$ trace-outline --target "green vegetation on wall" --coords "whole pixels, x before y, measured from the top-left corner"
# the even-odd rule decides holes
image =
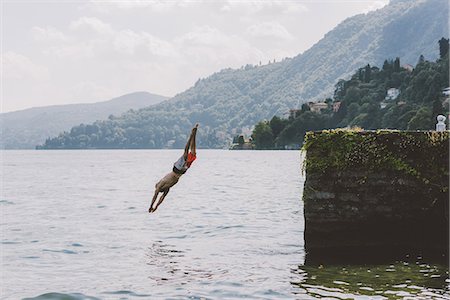
[[[316,132],[307,132],[303,148],[308,153],[303,167],[309,176],[322,176],[332,173],[351,171],[357,171],[367,173],[380,172],[384,171],[400,175],[404,178],[412,178],[433,190],[439,192],[448,192],[448,181],[449,171],[448,167],[449,157],[449,131],[440,132],[432,131],[411,132],[387,130],[369,131],[335,129]]]

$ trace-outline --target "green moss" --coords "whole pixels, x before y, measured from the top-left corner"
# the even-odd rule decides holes
[[[448,189],[449,131],[442,132],[428,131],[404,131],[386,130],[370,131],[337,129],[314,132],[307,132],[303,149],[307,152],[303,167],[307,174],[324,175],[331,173],[350,171],[357,171],[370,173],[381,171],[394,172],[415,178],[424,184],[436,187],[442,192]]]

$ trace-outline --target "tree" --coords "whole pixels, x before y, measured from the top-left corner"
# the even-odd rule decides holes
[[[286,122],[277,116],[275,116],[270,120],[269,124],[272,132],[275,139],[284,128],[286,126]]]
[[[363,75],[364,73],[362,68],[359,68],[358,71],[358,79],[359,81],[363,81]]]
[[[344,101],[349,105],[352,103],[358,103],[360,100],[361,96],[361,92],[360,88],[356,87],[353,87],[349,88],[344,98]]]
[[[400,72],[400,59],[401,58],[397,57],[394,62],[393,71],[396,72]]]
[[[371,68],[369,63],[365,68],[364,73],[364,81],[365,83],[369,83],[371,80]]]
[[[449,39],[445,39],[443,36],[438,42],[439,45],[440,57],[442,59],[446,56],[449,51]]]
[[[243,146],[245,142],[244,137],[243,135],[239,135],[238,140],[238,144],[242,146],[242,144]]]
[[[347,115],[348,121],[350,121],[358,115],[360,106],[356,103],[351,103],[348,108],[347,111]]]
[[[347,113],[347,104],[345,101],[341,101],[338,111],[335,113],[334,113],[332,117],[330,126],[333,127],[337,126],[345,117]]]
[[[446,113],[445,112],[444,108],[440,99],[435,99],[437,100],[433,101],[432,114],[432,118],[436,118],[438,115],[442,114]]]
[[[398,73],[393,73],[391,76],[391,78],[388,83],[386,87],[388,88],[392,87],[399,88],[401,86],[402,80],[401,73],[396,72]]]
[[[338,101],[342,100],[345,95],[346,91],[346,81],[342,79],[340,79],[336,84],[335,86],[334,97],[335,100]]]
[[[431,71],[425,83],[425,87],[428,87],[428,90],[425,96],[424,101],[427,102],[432,102],[440,97],[441,91],[442,88],[440,84],[441,82],[441,76],[437,72],[431,73]]]
[[[428,108],[424,107],[422,107],[422,108],[418,110],[414,117],[409,120],[407,127],[408,130],[428,130],[433,128],[433,124],[431,116],[431,112]]]
[[[384,71],[388,74],[388,76],[391,74],[393,69],[393,65],[392,60],[385,60],[383,64],[382,69]]]
[[[256,149],[272,149],[274,146],[274,138],[269,122],[265,121],[262,121],[257,124],[254,129],[252,134],[252,138],[255,144]]]
[[[307,103],[303,103],[301,107],[301,111],[303,112],[310,111],[310,108],[308,104]]]
[[[421,54],[419,57],[418,63],[416,64],[420,64],[426,61],[425,60],[425,59],[423,55]]]

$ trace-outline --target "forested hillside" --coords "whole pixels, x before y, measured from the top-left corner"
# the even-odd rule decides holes
[[[63,130],[68,130],[73,126],[77,125],[83,122],[88,123],[98,120],[108,118],[109,115],[117,115],[132,109],[138,109],[159,103],[168,98],[166,97],[145,92],[136,92],[102,102],[80,104],[58,105],[32,108],[28,109],[0,114],[0,122],[2,130],[1,148],[6,149],[34,149],[36,145],[44,143],[45,139],[58,134]]]
[[[381,128],[411,130],[427,130],[435,128],[436,116],[440,114],[446,115],[449,110],[449,96],[444,94],[443,90],[449,86],[449,40],[442,38],[439,42],[439,48],[440,58],[435,62],[430,62],[421,57],[413,70],[401,66],[400,59],[390,60],[385,60],[381,68],[374,66],[367,65],[358,69],[349,80],[340,80],[336,85],[333,99],[328,98],[323,102],[327,104],[319,111],[312,111],[317,104],[304,104],[300,110],[293,111],[291,116],[287,119],[281,119],[275,115],[270,121],[262,121],[257,124],[253,132],[253,139],[257,149],[283,149],[288,146],[299,148],[307,131],[357,126],[366,129],[377,129]]]
[[[299,108],[305,102],[322,99],[333,94],[334,86],[339,78],[347,78],[363,64],[381,65],[385,59],[399,56],[403,63],[415,64],[422,53],[426,59],[433,61],[438,57],[435,48],[436,42],[443,36],[447,37],[448,7],[446,0],[395,1],[383,8],[373,12],[350,17],[324,36],[318,43],[297,57],[262,66],[247,65],[238,70],[226,69],[198,81],[193,87],[169,100],[152,107],[126,113],[121,116],[87,125],[81,125],[52,139],[48,139],[42,148],[172,148],[183,147],[191,126],[198,121],[201,125],[198,141],[200,147],[219,148],[225,146],[235,135],[252,126],[261,119],[269,119],[274,115],[281,115],[293,108]]]

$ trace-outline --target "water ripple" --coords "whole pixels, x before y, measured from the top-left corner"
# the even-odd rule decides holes
[[[47,249],[43,249],[42,251],[47,252],[62,253],[67,254],[78,254],[77,252],[70,250],[66,249],[58,250]]]
[[[23,300],[101,300],[98,298],[84,295],[80,293],[67,294],[52,292],[53,293],[49,293],[43,294],[39,296],[31,298],[23,298]]]

